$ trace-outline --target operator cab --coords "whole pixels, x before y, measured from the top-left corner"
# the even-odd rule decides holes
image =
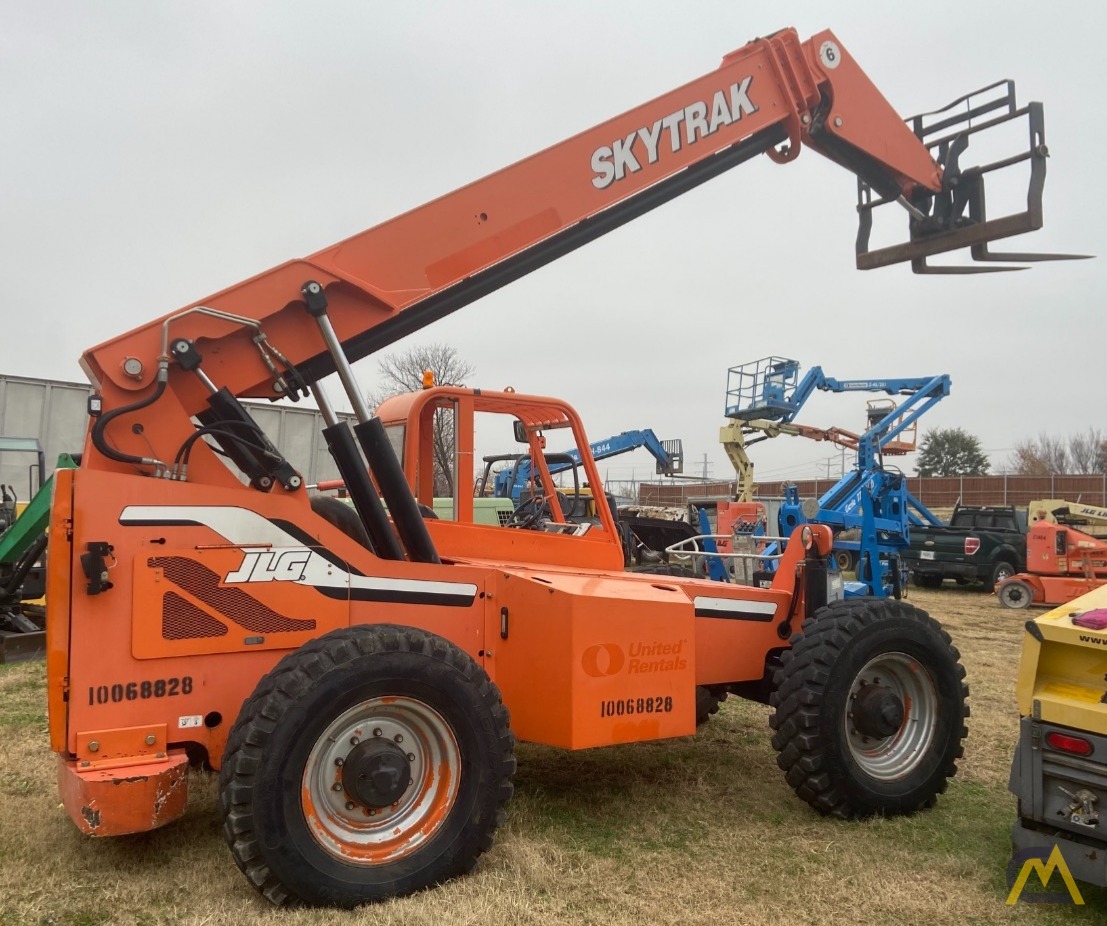
[[[610,570],[622,569],[623,553],[614,518],[603,492],[591,490],[602,485],[580,418],[568,404],[558,399],[453,387],[433,387],[388,399],[376,410],[418,503],[433,509],[436,517],[426,524],[443,559],[500,561]],[[512,442],[523,445],[516,453],[477,456],[477,445],[501,447]]]

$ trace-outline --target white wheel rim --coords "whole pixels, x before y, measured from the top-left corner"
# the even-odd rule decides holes
[[[908,775],[922,763],[934,739],[938,717],[938,696],[934,682],[926,668],[915,658],[904,653],[893,652],[879,655],[868,662],[858,674],[852,683],[843,718],[849,752],[856,764],[870,777],[883,781],[895,781]],[[886,737],[866,735],[858,730],[854,716],[854,705],[861,691],[868,685],[879,685],[895,694],[903,705],[904,718],[898,730]]]
[[[408,856],[438,831],[455,803],[460,781],[460,749],[449,725],[435,709],[416,699],[392,696],[369,699],[353,706],[332,721],[318,737],[308,757],[301,782],[301,803],[309,830],[323,849],[341,861],[365,864],[379,864]],[[392,806],[373,808],[361,804],[343,788],[342,769],[347,755],[359,743],[376,737],[389,739],[405,751],[411,770],[409,786]]]

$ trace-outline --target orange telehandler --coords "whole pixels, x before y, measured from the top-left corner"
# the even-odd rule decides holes
[[[967,246],[977,260],[991,260],[987,242],[1039,228],[1046,153],[1041,105],[1018,107],[1009,81],[937,115],[903,123],[830,31],[804,42],[787,29],[741,47],[704,77],[472,184],[301,260],[291,261],[86,351],[81,364],[96,387],[80,468],[56,473],[47,582],[49,727],[63,805],[82,832],[107,836],[153,829],[184,813],[189,762],[219,769],[224,833],[238,867],[267,899],[347,906],[420,889],[469,870],[490,844],[512,790],[515,738],[576,749],[692,734],[698,695],[772,698],[775,747],[789,784],[819,812],[842,817],[910,813],[930,805],[956,769],[967,711],[964,672],[948,636],[927,614],[899,601],[828,601],[829,529],[805,525],[792,536],[770,588],[751,588],[675,576],[626,574],[612,510],[598,491],[590,523],[573,523],[549,473],[506,528],[472,523],[472,499],[455,498],[454,520],[425,520],[418,505],[434,494],[429,431],[435,408],[456,415],[458,486],[472,485],[474,417],[504,415],[542,470],[545,438],[572,435],[590,486],[602,485],[578,416],[562,401],[507,392],[437,388],[390,400],[374,418],[357,389],[350,364],[762,152],[783,164],[811,146],[860,176],[859,268],[907,261],[924,273],[930,256]],[[355,507],[309,496],[302,478],[244,412],[239,399],[310,395],[324,414],[326,438]],[[959,161],[972,134],[1018,118],[1028,123],[1027,149],[1003,161],[965,169]],[[1026,211],[994,219],[983,211],[986,174],[1019,162],[1031,173]],[[889,204],[908,212],[909,240],[876,250],[867,246],[874,209]],[[338,420],[318,380],[336,371],[360,421],[352,430]]]

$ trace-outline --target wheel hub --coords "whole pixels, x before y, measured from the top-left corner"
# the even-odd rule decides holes
[[[915,656],[899,652],[883,652],[870,659],[855,677],[851,685],[844,715],[846,740],[851,757],[864,774],[881,781],[895,781],[905,778],[926,759],[927,752],[936,735],[939,715],[938,693],[932,677],[925,667]]]
[[[905,710],[903,701],[894,691],[882,685],[871,684],[864,686],[858,694],[854,703],[852,714],[853,723],[860,734],[874,738],[883,738],[895,734],[903,725]]]
[[[402,695],[371,697],[345,710],[321,730],[305,763],[302,784],[302,803],[308,828],[325,851],[343,862],[375,863],[395,860],[413,853],[443,823],[459,791],[460,748],[449,725],[433,707],[418,699]]]
[[[390,740],[375,738],[356,745],[347,756],[342,767],[342,784],[348,794],[367,807],[378,809],[393,805],[403,796],[411,780],[411,765],[404,750]]]

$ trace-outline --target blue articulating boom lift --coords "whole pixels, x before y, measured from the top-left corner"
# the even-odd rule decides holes
[[[950,377],[945,374],[929,377],[841,380],[827,377],[820,366],[812,367],[801,380],[798,361],[771,357],[729,369],[726,415],[737,423],[724,429],[724,436],[759,434],[752,441],[738,440],[739,455],[728,443],[730,457],[744,456],[744,446],[783,432],[832,442],[857,451],[855,468],[818,499],[801,504],[794,486],[789,488],[779,514],[779,529],[782,536],[806,522],[830,525],[836,532],[835,550],[850,553],[857,567],[857,582],[846,583],[846,593],[899,597],[903,582],[898,552],[908,545],[910,525],[942,523],[908,491],[904,474],[884,467],[883,456],[914,451],[918,419],[950,392]],[[879,392],[902,398],[870,401],[867,431],[860,435],[839,429],[824,430],[793,424],[793,420],[815,390],[833,392]],[[858,539],[840,540],[842,531],[857,531]],[[746,481],[752,486],[752,469]]]
[[[651,429],[628,431],[590,443],[592,457],[597,461],[641,448],[647,449],[656,461],[656,474],[661,475],[676,475],[683,471],[682,440],[659,440]],[[514,464],[495,474],[494,493],[496,497],[511,498],[513,504],[518,505],[532,474],[532,466],[529,455],[506,455],[496,460],[514,460]],[[549,471],[552,475],[580,465],[581,461],[580,451],[574,448],[566,453],[557,453],[548,463]]]

